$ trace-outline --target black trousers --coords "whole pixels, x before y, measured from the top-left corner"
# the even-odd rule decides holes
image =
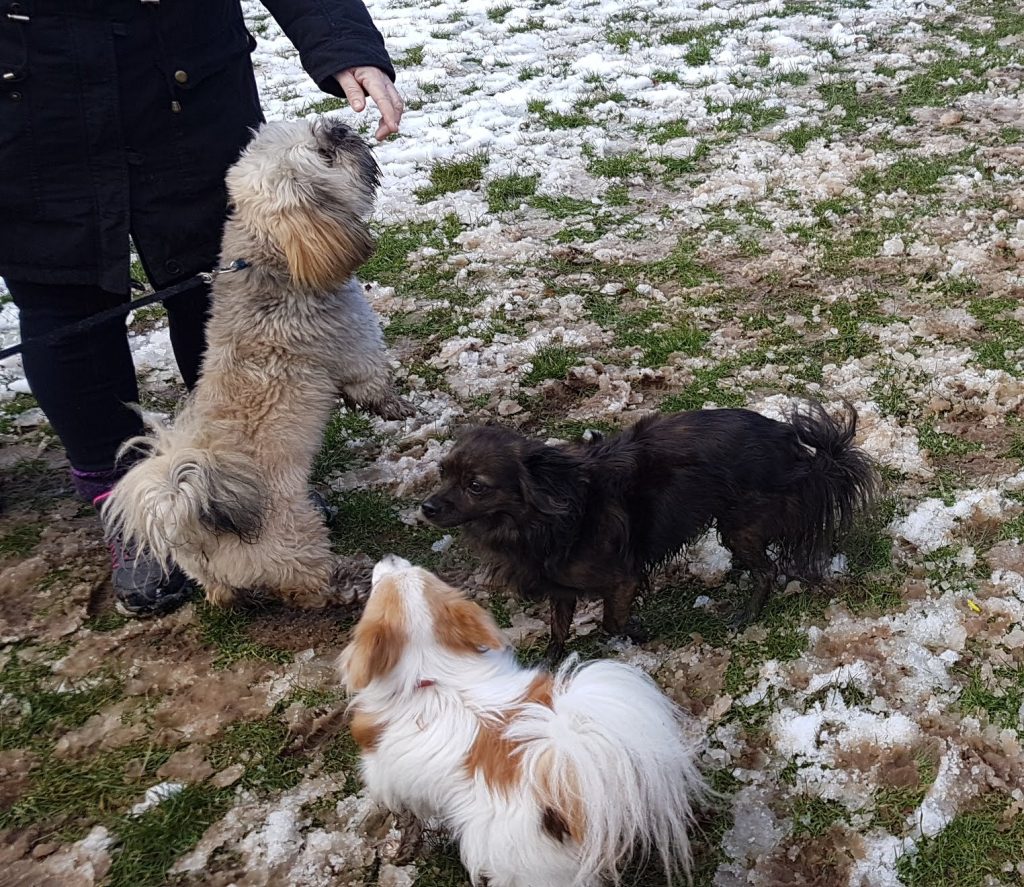
[[[139,402],[137,379],[128,341],[125,319],[121,317],[49,346],[25,349],[22,356],[26,377],[34,396],[63,444],[72,467],[81,472],[107,472],[114,468],[116,452],[126,439],[143,431],[141,419],[128,405]],[[129,296],[110,293],[98,287],[39,284],[7,279],[6,283],[19,312],[21,338],[25,341],[125,302]],[[191,390],[198,378],[205,346],[205,324],[210,302],[208,286],[197,282],[197,286],[165,301],[173,351],[185,385]]]

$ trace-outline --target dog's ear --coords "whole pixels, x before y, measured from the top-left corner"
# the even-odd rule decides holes
[[[363,263],[373,255],[375,243],[365,223],[353,216],[338,218],[314,206],[282,210],[276,217],[270,234],[284,254],[291,276],[301,285],[319,289],[326,289],[347,281]]]
[[[356,628],[354,640],[343,652],[339,662],[342,680],[349,691],[354,692],[364,689],[372,680],[384,677],[398,664],[406,642],[405,633],[385,620],[377,620],[367,625],[361,624]]]
[[[504,649],[506,642],[492,617],[479,605],[468,599],[433,574],[427,574],[424,579],[428,594],[427,598],[434,624],[434,630],[438,643],[457,653],[470,654],[483,652],[489,649]]]
[[[578,459],[556,447],[539,446],[523,455],[520,472],[520,487],[523,498],[530,506],[547,515],[564,515],[580,509],[587,480],[581,469]]]
[[[384,576],[374,587],[360,619],[353,631],[351,642],[342,655],[339,663],[343,681],[350,692],[357,692],[373,681],[386,677],[400,662],[409,640],[402,597],[397,584],[391,576]]]

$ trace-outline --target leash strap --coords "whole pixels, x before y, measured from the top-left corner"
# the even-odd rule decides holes
[[[193,288],[199,283],[210,283],[221,274],[239,271],[250,266],[245,260],[236,260],[223,268],[219,268],[209,272],[203,272],[165,289],[150,294],[135,300],[126,302],[73,323],[58,328],[40,336],[32,338],[0,350],[0,361],[22,352],[27,348],[53,345],[72,335],[86,331],[107,321],[126,315],[130,312],[154,303],[160,302]]]

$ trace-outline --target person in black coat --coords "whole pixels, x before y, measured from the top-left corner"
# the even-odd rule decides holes
[[[157,289],[173,285],[214,267],[227,208],[224,175],[263,118],[250,55],[256,44],[247,30],[239,0],[0,0],[0,272],[18,309],[23,342],[130,299],[130,238],[148,279]],[[140,399],[123,317],[51,346],[26,347],[22,357],[29,386],[66,449],[76,490],[98,508],[126,466],[114,464],[122,442],[142,431],[141,419],[129,406]],[[403,105],[393,84],[395,73],[382,38],[361,0],[265,0],[265,5],[299,51],[302,65],[322,91],[347,99],[354,111],[363,111],[369,95],[381,113],[378,140],[398,131]],[[153,562],[108,534],[118,609],[132,615],[166,614],[185,600],[188,592],[182,573]],[[198,284],[166,302],[171,344],[184,382],[190,389],[199,378],[209,287]]]

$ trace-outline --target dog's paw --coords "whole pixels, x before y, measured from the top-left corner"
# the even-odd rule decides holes
[[[415,413],[415,408],[412,403],[399,396],[395,396],[379,404],[372,405],[370,409],[386,421],[396,421],[412,417]]]
[[[631,617],[618,635],[627,638],[637,644],[641,644],[649,642],[652,638],[652,633],[637,619]]]
[[[339,602],[349,606],[359,606],[368,595],[372,582],[373,560],[364,554],[354,557],[339,557],[335,559],[330,582],[330,590]]]

